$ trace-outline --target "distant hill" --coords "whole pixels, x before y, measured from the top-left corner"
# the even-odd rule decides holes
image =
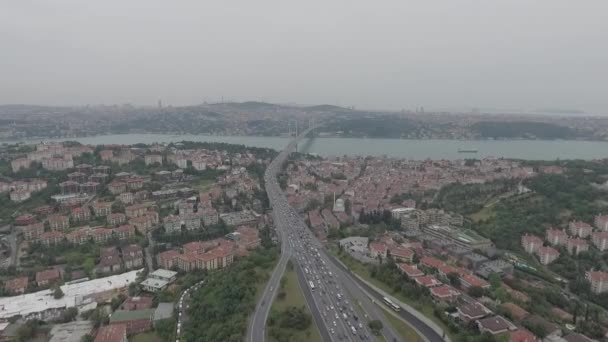
[[[230,108],[236,108],[242,110],[250,110],[254,111],[265,110],[274,110],[279,109],[284,107],[280,105],[270,103],[253,101],[249,101],[245,102],[239,102],[217,103],[211,106],[220,106]]]
[[[317,111],[336,112],[351,112],[352,110],[348,108],[332,105],[325,104],[323,105],[319,105],[304,107],[303,109],[307,111]]]
[[[482,121],[476,123],[471,126],[472,130],[484,138],[518,138],[541,139],[571,139],[580,136],[579,132],[570,128],[550,123],[540,122],[521,121],[505,122],[498,122]]]

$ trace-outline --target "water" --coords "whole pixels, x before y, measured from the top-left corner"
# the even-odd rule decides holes
[[[552,141],[534,140],[479,140],[471,141],[449,140],[414,140],[390,139],[335,138],[317,138],[313,140],[303,140],[300,144],[300,151],[314,153],[324,156],[359,155],[365,156],[370,155],[376,156],[381,155],[413,159],[452,159],[496,157],[536,160],[574,159],[585,159],[608,158],[608,142],[594,141],[574,141],[556,140]],[[52,139],[56,141],[71,140],[79,141],[84,144],[123,144],[176,142],[185,140],[194,141],[220,142],[277,149],[281,149],[288,144],[288,138],[276,137],[225,136],[188,135],[146,134],[122,134],[66,139]],[[476,149],[479,153],[458,153],[458,149]],[[27,140],[24,142],[39,142],[40,140]]]

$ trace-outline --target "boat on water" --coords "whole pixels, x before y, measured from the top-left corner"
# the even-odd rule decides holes
[[[459,148],[458,151],[458,153],[476,153],[479,151],[476,149],[463,149]]]

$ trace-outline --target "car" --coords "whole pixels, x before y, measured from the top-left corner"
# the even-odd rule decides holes
[[[336,326],[337,326],[337,325],[336,321],[333,321],[333,325]]]

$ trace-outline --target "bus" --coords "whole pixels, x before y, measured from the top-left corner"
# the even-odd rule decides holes
[[[395,311],[399,311],[402,309],[399,306],[394,303],[389,299],[387,297],[383,297],[383,300],[385,303],[387,305],[392,309]]]
[[[309,281],[309,284],[312,291],[314,291],[315,287],[314,283],[312,282],[314,281]]]

